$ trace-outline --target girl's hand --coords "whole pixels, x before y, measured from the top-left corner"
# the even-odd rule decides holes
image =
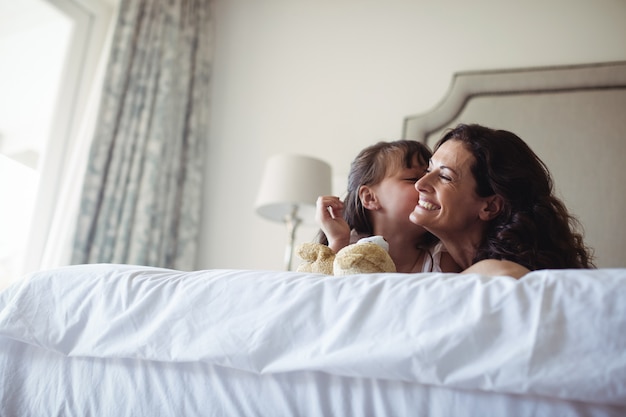
[[[343,203],[337,196],[321,196],[317,198],[316,207],[316,220],[320,225],[320,227],[328,239],[329,247],[336,253],[342,248],[348,245],[350,241],[350,228],[343,216]]]

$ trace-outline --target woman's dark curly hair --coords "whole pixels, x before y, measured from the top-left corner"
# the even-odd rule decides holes
[[[592,251],[584,244],[579,221],[569,213],[563,202],[554,195],[552,177],[546,165],[521,138],[508,131],[491,129],[477,124],[467,125],[461,124],[446,133],[435,146],[435,152],[445,141],[454,140],[462,142],[476,159],[471,169],[477,184],[476,193],[483,198],[497,193],[504,201],[502,212],[488,224],[483,241],[477,251],[474,262],[486,259],[510,260],[518,263],[531,270],[544,269],[593,268]]]
[[[355,230],[359,235],[372,236],[374,232],[369,213],[363,206],[359,196],[359,190],[362,185],[372,186],[381,182],[389,172],[405,168],[413,168],[416,164],[427,167],[432,153],[426,145],[420,142],[412,140],[398,140],[396,141],[381,141],[362,150],[352,162],[348,178],[347,192],[344,201],[343,216],[351,230]],[[432,234],[426,232],[420,246],[429,246],[437,240]],[[325,235],[320,231],[318,238],[319,242],[327,245],[328,241]]]

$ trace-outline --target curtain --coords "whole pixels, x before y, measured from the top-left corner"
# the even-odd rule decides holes
[[[163,267],[183,270],[193,269],[197,250],[202,194],[202,165],[208,129],[209,85],[212,54],[212,19],[211,0],[121,0],[103,92],[98,120],[84,180],[71,260],[73,264],[96,263],[121,263]]]

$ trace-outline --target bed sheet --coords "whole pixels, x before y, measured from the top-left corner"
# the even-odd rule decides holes
[[[453,416],[508,417],[573,416],[590,417],[620,417],[625,415],[626,407],[568,401],[544,397],[515,395],[369,378],[344,377],[320,372],[295,372],[259,375],[255,373],[216,366],[201,362],[173,363],[127,359],[108,359],[68,357],[30,345],[0,338],[0,365],[3,377],[3,387],[0,391],[0,416],[81,416],[149,417],[182,416],[190,417],[247,416],[272,417],[289,416],[391,416],[395,417],[412,416],[447,417]]]
[[[622,415],[626,410],[626,269],[536,271],[517,281],[506,277],[488,278],[477,275],[437,274],[370,274],[339,278],[292,272],[219,270],[186,272],[126,265],[83,265],[42,272],[0,294],[0,365],[3,373],[0,415],[37,415],[33,410],[56,410],[48,415],[91,415],[153,415],[460,415],[469,409],[475,415]]]

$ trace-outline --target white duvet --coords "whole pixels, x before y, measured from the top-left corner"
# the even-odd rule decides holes
[[[311,414],[328,415],[337,405],[325,407],[324,402],[350,405],[356,413],[354,401],[366,401],[372,415],[388,414],[405,401],[429,402],[423,410],[452,410],[460,404],[436,405],[437,392],[456,392],[455,401],[466,398],[469,410],[485,410],[475,415],[490,415],[489,394],[523,404],[528,399],[539,401],[519,415],[535,415],[539,403],[557,404],[574,411],[589,406],[581,415],[600,410],[596,415],[621,415],[626,410],[626,269],[536,271],[517,281],[507,277],[488,278],[478,275],[437,274],[368,274],[340,278],[294,272],[221,270],[185,272],[131,265],[81,265],[36,273],[26,281],[0,293],[0,368],[4,389],[0,396],[0,413],[21,410],[31,390],[39,402],[65,396],[58,392],[53,395],[46,391],[47,362],[57,368],[72,367],[50,380],[64,385],[64,391],[85,388],[78,375],[97,373],[99,381],[110,373],[112,364],[120,372],[148,387],[161,377],[164,392],[158,395],[179,395],[178,389],[224,401],[218,412],[199,412],[197,415],[254,414],[250,410],[269,410],[268,408],[246,408],[246,395],[257,395],[262,386],[268,401],[284,411],[283,415],[299,414],[298,406],[304,406]],[[124,369],[151,363],[153,376]],[[165,380],[179,369],[191,373],[178,377],[175,390]],[[273,384],[293,389],[293,395],[271,393]],[[115,382],[102,382],[113,393],[103,401],[116,402]],[[197,369],[213,389],[198,387]],[[307,398],[305,385],[317,386],[316,397]],[[346,384],[360,386],[347,398]],[[136,396],[153,396],[138,386]],[[223,376],[240,382],[215,381]],[[320,395],[320,383],[330,394]],[[58,403],[48,405],[55,409],[66,407]],[[150,409],[144,415],[161,415]]]

